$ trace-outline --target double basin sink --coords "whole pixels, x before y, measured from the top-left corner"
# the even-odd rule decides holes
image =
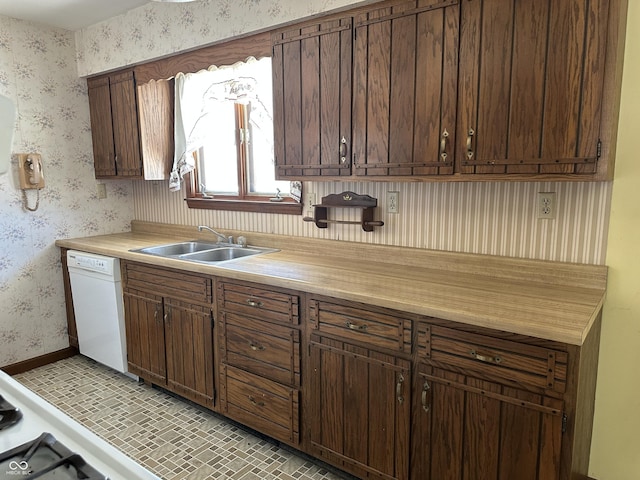
[[[220,243],[214,243],[198,241],[186,241],[182,242],[140,248],[131,250],[132,252],[141,253],[162,257],[209,264],[217,264],[226,261],[258,255],[278,251],[273,249],[252,246],[244,247],[232,244]]]

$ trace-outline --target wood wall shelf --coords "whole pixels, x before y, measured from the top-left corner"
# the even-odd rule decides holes
[[[363,230],[369,232],[374,230],[374,227],[380,227],[384,225],[384,221],[374,221],[374,212],[377,205],[377,199],[367,195],[360,195],[350,191],[346,191],[339,194],[333,194],[322,197],[322,203],[314,205],[314,217],[304,217],[303,220],[307,222],[314,222],[318,228],[327,228],[329,224],[354,224],[361,225]],[[362,214],[361,221],[333,220],[328,219],[328,210],[331,208],[358,208],[362,209]]]

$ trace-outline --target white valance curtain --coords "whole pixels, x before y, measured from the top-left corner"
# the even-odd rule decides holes
[[[179,73],[175,78],[175,148],[174,163],[169,182],[169,190],[180,191],[183,176],[195,169],[195,162],[193,153],[203,146],[208,132],[212,132],[216,109],[226,102],[252,97],[256,88],[255,78],[263,78],[257,71],[271,66],[250,57],[244,62],[238,62],[229,66],[214,66],[196,73]]]

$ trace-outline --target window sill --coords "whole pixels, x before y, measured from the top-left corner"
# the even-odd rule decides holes
[[[199,198],[186,198],[185,200],[189,208],[235,211],[253,212],[262,213],[273,213],[295,215],[302,215],[303,206],[301,203],[285,201],[281,202],[259,201],[239,200],[209,199]]]

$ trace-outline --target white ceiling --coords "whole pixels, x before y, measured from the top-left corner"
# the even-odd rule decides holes
[[[66,29],[74,31],[120,14],[145,4],[150,0],[0,0],[0,15],[12,17]]]

